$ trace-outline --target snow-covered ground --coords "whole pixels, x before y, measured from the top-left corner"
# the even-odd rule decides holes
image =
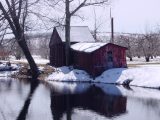
[[[64,66],[65,67],[56,68],[56,72],[54,72],[45,79],[48,80],[61,81],[65,82],[66,81],[82,81],[80,82],[84,81],[83,82],[87,81],[87,82],[92,80],[88,74],[87,72],[86,74],[86,72],[82,70],[74,69],[72,67],[68,67]]]
[[[45,65],[45,64],[49,63],[49,59],[45,59],[40,57],[41,56],[33,55],[33,58],[37,64]],[[14,56],[10,56],[10,60],[8,60],[12,63],[17,63],[15,64],[24,63],[28,63],[26,59],[25,58],[19,59],[21,60],[16,60]],[[0,61],[3,62],[9,62],[7,61]]]
[[[15,64],[11,64],[11,66],[7,66],[7,65],[3,63],[4,64],[0,64],[0,78],[3,77],[8,78],[6,77],[11,77],[11,75],[15,73],[16,72],[18,71],[11,71],[14,70],[18,70],[20,66],[19,66]]]
[[[134,68],[117,68],[108,70],[103,73],[99,76],[93,80],[85,71],[81,70],[74,69],[66,67],[63,67],[57,68],[56,72],[53,73],[46,78],[47,81],[61,81],[66,82],[70,81],[85,82],[94,82],[107,83],[111,83],[122,84],[127,81],[130,80],[130,85],[143,87],[160,88],[160,67],[158,67],[153,65],[149,66],[149,65],[147,66],[142,66]]]
[[[9,66],[5,63],[6,64],[2,63],[4,64],[0,64],[0,71],[13,69],[16,69],[14,70],[19,69],[19,66],[16,64],[11,64],[11,66]]]
[[[129,66],[129,68],[117,68],[108,70],[103,73],[99,76],[93,80],[86,72],[82,70],[74,69],[71,67],[64,67],[56,68],[56,72],[53,73],[46,78],[46,81],[58,81],[69,82],[67,81],[74,82],[91,82],[110,83],[122,84],[125,82],[129,80],[131,81],[130,84],[131,85],[145,87],[160,88],[160,57],[159,57],[152,59],[151,60],[149,63],[146,63],[144,58],[139,58],[141,59],[135,57],[131,63],[127,57],[127,64],[130,65],[134,65],[131,67]],[[49,62],[49,60],[40,58],[39,56],[34,56],[34,60],[35,60],[37,64],[45,64]],[[15,63],[26,62],[28,62],[24,59],[20,60],[16,60],[13,58],[11,58],[11,62]],[[5,76],[7,75],[3,73],[2,72],[0,76]],[[1,63],[0,68],[1,68],[5,65],[3,65]],[[43,69],[43,68],[44,67],[40,68]]]
[[[155,57],[157,58],[150,59],[150,62],[146,62],[144,57],[139,58],[137,57],[133,57],[133,61],[130,61],[128,57],[126,58],[127,60],[127,64],[130,65],[137,65],[141,64],[145,65],[152,64],[160,64],[160,56]]]

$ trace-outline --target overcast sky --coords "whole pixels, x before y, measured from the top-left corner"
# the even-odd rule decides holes
[[[115,32],[139,33],[144,33],[144,32],[156,29],[160,23],[160,0],[115,0],[111,3],[112,13],[113,18],[114,16],[115,26],[114,25]],[[110,31],[109,8],[109,5],[108,8],[100,8],[96,9],[97,16],[98,20],[98,24],[100,24],[102,23],[100,30],[103,31]],[[93,17],[93,8],[89,7],[91,8],[87,7],[89,8],[85,8],[79,13],[82,14],[85,16],[85,21],[81,22],[83,21],[75,19],[73,21],[74,25],[79,25],[79,24],[83,25],[87,25],[91,28],[89,29],[93,29],[94,18]]]
[[[159,27],[159,31],[160,29],[160,0],[112,0],[111,4],[105,7],[95,7],[96,11],[97,21],[97,25],[101,25],[99,29],[99,31],[104,32],[110,32],[110,6],[112,9],[112,15],[114,18],[114,28],[115,32],[135,33],[144,33],[148,31],[152,31]],[[73,17],[72,20],[72,24],[70,25],[78,25],[76,26],[83,25],[88,26],[92,31],[94,28],[94,8],[92,7],[86,7],[77,12],[80,16],[84,16],[84,21],[83,21],[77,17]],[[35,9],[41,13],[45,13],[46,16],[53,16],[54,19],[56,16],[51,14],[58,14],[59,16],[59,13],[52,10],[53,12],[49,9],[48,12],[45,4],[44,7],[41,3],[40,6],[33,8]],[[52,27],[55,25],[52,23],[44,23]],[[64,11],[63,9],[60,13],[61,17],[64,16]],[[32,22],[34,21],[36,26],[38,26],[37,23],[39,23],[35,20],[34,16]]]

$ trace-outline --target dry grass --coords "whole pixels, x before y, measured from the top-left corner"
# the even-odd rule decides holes
[[[23,66],[24,67],[20,68],[20,70],[16,73],[11,76],[14,78],[22,79],[31,78],[31,73],[29,67],[29,65],[27,64],[23,64]],[[40,72],[40,74],[38,78],[39,80],[43,80],[50,74],[56,70],[52,67],[48,65],[44,65],[42,66],[38,66],[40,67],[44,67]]]
[[[47,65],[45,66],[44,67],[44,68],[41,72],[40,76],[37,78],[40,80],[44,80],[47,76],[55,71],[56,70],[52,67]]]

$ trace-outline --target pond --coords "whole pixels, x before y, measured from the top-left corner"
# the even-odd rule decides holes
[[[19,80],[7,78],[0,77],[0,120],[114,120],[159,120],[160,116],[160,91],[152,89],[147,89],[135,87],[130,88],[121,86],[110,85],[104,84],[78,83],[69,83],[53,82],[33,83],[28,80]]]

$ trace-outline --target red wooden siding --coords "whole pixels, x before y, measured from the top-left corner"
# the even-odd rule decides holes
[[[73,66],[76,68],[86,70],[88,72],[90,72],[92,69],[92,59],[89,58],[91,58],[91,54],[80,52],[76,51],[72,51],[73,62]]]
[[[107,52],[110,51],[112,52],[113,56],[113,68],[126,67],[127,67],[126,62],[126,56],[125,52],[126,48],[112,44],[108,44],[91,53],[80,52],[78,51],[73,51],[73,56],[74,66],[77,68],[85,70],[91,75],[94,77],[98,76],[99,75],[104,71],[107,69],[109,69],[108,67],[107,58],[108,60]]]
[[[56,30],[55,28],[53,31],[53,33],[51,37],[50,44],[49,42],[50,52],[50,64],[57,67],[60,67],[65,65],[65,48],[64,44],[59,36],[57,31]]]
[[[62,44],[57,44],[53,46],[52,47],[50,50],[50,64],[57,67],[60,67],[65,65],[65,56],[64,45]]]
[[[51,38],[49,45],[50,49],[50,63],[52,66],[59,67],[67,65],[65,63],[65,43],[63,42],[62,41],[56,29],[54,29]],[[71,42],[71,45],[77,43],[75,42]]]

